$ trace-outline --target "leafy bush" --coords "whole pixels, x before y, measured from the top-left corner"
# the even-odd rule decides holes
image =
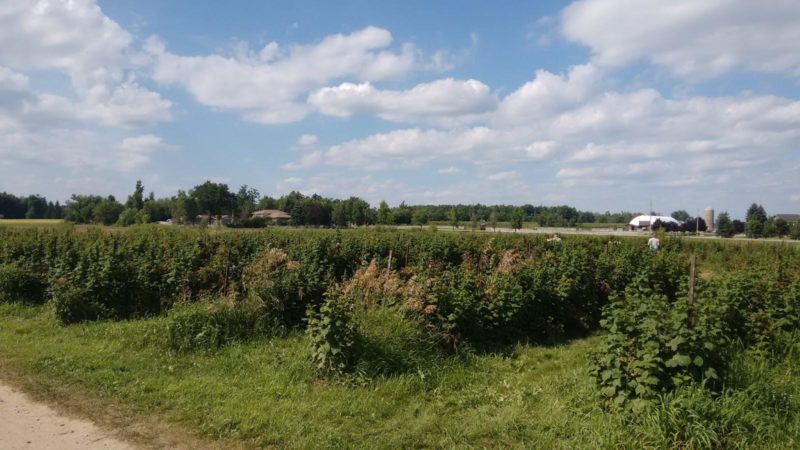
[[[245,341],[257,336],[267,336],[279,331],[274,319],[270,317],[262,304],[251,302],[237,302],[231,299],[225,299],[207,303],[186,305],[173,309],[168,316],[167,339],[169,348],[175,351],[182,352],[200,349],[215,349],[231,343]]]
[[[317,374],[323,377],[335,377],[344,375],[351,372],[358,351],[359,341],[357,332],[353,317],[353,305],[340,297],[329,294],[317,313],[309,309],[307,334],[310,342],[312,363]]]
[[[20,301],[27,302],[38,303],[43,302],[46,285],[41,273],[36,273],[33,268],[28,267],[24,267],[16,263],[0,264],[0,302],[7,301]]]
[[[734,271],[718,278],[710,285],[711,293],[721,304],[727,327],[731,336],[739,341],[741,346],[769,349],[776,345],[783,333],[797,329],[800,324],[800,282],[794,281],[782,280],[780,274],[773,270],[755,268],[748,270]]]
[[[50,289],[50,296],[56,317],[63,324],[67,324],[112,318],[114,314],[106,305],[101,302],[86,289],[73,283],[69,280],[63,278],[59,278],[51,282]]]
[[[290,260],[288,254],[279,249],[269,248],[260,253],[244,270],[242,274],[242,285],[247,295],[263,303],[270,316],[276,318],[283,325],[288,327],[300,325],[308,307],[318,307],[330,281],[328,273],[320,268],[313,260],[301,262]]]
[[[608,333],[605,337],[600,349],[591,356],[592,364],[590,373],[599,386],[602,398],[616,406],[641,406],[640,400],[654,399],[658,394],[697,382],[704,382],[713,386],[727,366],[727,341],[721,316],[716,305],[710,302],[698,302],[690,308],[685,297],[672,301],[658,290],[646,274],[641,274],[628,288],[623,296],[612,296],[611,303],[606,307],[601,325]]]
[[[435,334],[430,332],[419,319],[406,316],[396,309],[379,307],[381,308],[363,309],[356,312],[353,318],[359,344],[356,348],[352,370],[356,374],[367,379],[379,376],[388,376],[406,373],[416,373],[433,367],[444,356],[439,339]]]

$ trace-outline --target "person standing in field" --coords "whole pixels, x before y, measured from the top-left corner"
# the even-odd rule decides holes
[[[651,250],[658,250],[660,245],[660,241],[656,234],[654,233],[650,239],[648,241],[648,245]]]

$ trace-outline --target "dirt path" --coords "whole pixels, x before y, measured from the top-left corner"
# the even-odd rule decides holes
[[[0,382],[0,449],[9,450],[26,449],[61,449],[65,450],[80,449],[135,449],[131,445],[111,437],[109,433],[102,430],[89,421],[65,417],[46,405],[32,400],[20,392]]]

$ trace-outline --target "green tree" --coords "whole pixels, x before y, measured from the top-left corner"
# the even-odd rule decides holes
[[[217,183],[207,181],[204,183],[194,187],[190,194],[195,201],[199,210],[200,211],[209,215],[216,216],[232,212],[236,206],[236,196],[230,192],[227,184]]]
[[[745,225],[745,233],[748,237],[755,238],[764,237],[764,226],[767,221],[767,214],[763,206],[753,203],[747,210]]]
[[[171,214],[174,221],[182,223],[194,223],[198,214],[198,208],[195,199],[188,195],[185,191],[179,190],[177,196],[173,199]]]
[[[398,207],[391,211],[391,215],[392,217],[391,222],[400,225],[408,225],[412,223],[413,215],[414,211],[410,207],[406,206],[405,202],[403,200]]]
[[[119,226],[127,227],[135,224],[136,222],[138,211],[134,209],[130,208],[124,208],[121,212],[116,223]]]
[[[479,223],[477,215],[473,212],[470,217],[470,223],[471,229],[476,232],[479,228]]]
[[[254,211],[259,200],[260,194],[258,190],[254,188],[250,188],[246,185],[242,185],[236,195],[237,214],[242,218],[247,218]]]
[[[391,223],[391,212],[389,207],[386,201],[382,200],[379,205],[377,213],[377,223],[381,225],[387,225]]]
[[[90,223],[93,219],[93,210],[96,205],[104,200],[102,197],[94,195],[81,195],[73,194],[66,204],[65,209],[65,220],[76,223]]]
[[[790,225],[790,229],[789,236],[790,238],[796,240],[800,240],[800,222],[794,222]]]
[[[788,222],[784,219],[780,217],[775,217],[774,220],[775,235],[779,237],[789,236],[790,232],[790,227]]]
[[[413,224],[421,227],[427,224],[429,220],[429,215],[427,207],[419,207],[414,210],[412,218],[412,222]]]
[[[515,231],[522,228],[523,224],[523,212],[521,208],[515,208],[512,212],[511,222],[511,226]]]
[[[493,229],[493,231],[496,231],[497,226],[498,222],[497,213],[495,210],[492,210],[489,216],[489,224]]]
[[[92,211],[92,215],[94,223],[106,225],[110,225],[115,224],[118,220],[121,212],[125,208],[112,197],[98,202],[94,207]]]
[[[727,212],[721,212],[717,218],[717,222],[716,235],[721,237],[728,238],[733,237],[735,233],[731,220]]]
[[[346,208],[347,204],[343,201],[339,201],[334,204],[331,216],[331,220],[333,224],[338,227],[348,227],[348,212]]]
[[[685,222],[692,218],[691,217],[687,211],[683,210],[678,210],[673,212],[672,211],[671,217],[681,222]]]
[[[448,218],[449,224],[454,228],[452,229],[457,229],[459,225],[458,213],[456,208],[454,207],[449,210],[448,214]]]
[[[139,210],[143,208],[144,202],[144,188],[141,180],[137,180],[134,191],[128,198],[125,205],[126,208],[130,208],[135,210]]]

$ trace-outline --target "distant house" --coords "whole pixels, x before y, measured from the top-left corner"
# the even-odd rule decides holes
[[[780,218],[788,222],[800,222],[800,214],[777,214],[772,217],[779,218]]]
[[[251,217],[256,218],[260,218],[271,219],[277,221],[285,220],[287,221],[291,219],[291,215],[283,211],[271,209],[264,209],[252,213]]]
[[[681,225],[682,223],[673,218],[668,216],[646,215],[641,215],[636,217],[629,222],[629,229],[632,231],[640,230],[644,230],[649,231],[654,223],[658,221],[662,223],[673,223],[677,225]]]

